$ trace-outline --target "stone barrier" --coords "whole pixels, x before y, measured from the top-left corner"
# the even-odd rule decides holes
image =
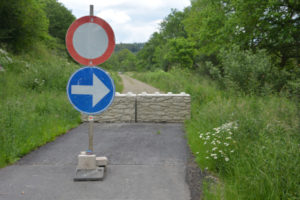
[[[122,94],[116,92],[115,98],[113,104],[109,108],[109,109],[94,118],[96,122],[172,122],[184,122],[184,120],[190,119],[190,108],[191,100],[190,95],[183,92],[179,94],[174,94],[170,93],[164,94],[157,93],[153,94],[148,94],[144,92],[137,95],[132,93]],[[82,115],[82,120],[87,122],[87,115]]]
[[[136,94],[131,93],[123,94],[116,92],[114,100],[111,106],[105,111],[99,115],[95,115],[94,117],[94,121],[97,122],[135,122],[136,120],[136,114],[135,110],[136,104]],[[88,121],[87,115],[83,114],[81,117],[83,122],[84,121]]]
[[[166,94],[154,93],[156,94],[148,94],[144,92],[144,93],[137,95],[137,104],[136,108],[137,116],[137,122],[182,122],[185,120],[190,118],[190,95],[185,93],[175,94],[170,93]]]

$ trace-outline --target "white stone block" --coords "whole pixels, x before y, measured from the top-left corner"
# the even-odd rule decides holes
[[[93,155],[87,155],[81,154],[79,155],[78,156],[78,162],[77,169],[96,169],[96,155],[92,154]]]
[[[99,166],[107,166],[108,162],[108,161],[107,157],[96,157],[96,165]]]

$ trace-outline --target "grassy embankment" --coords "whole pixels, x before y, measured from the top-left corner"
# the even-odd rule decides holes
[[[4,67],[5,71],[0,72],[0,167],[3,167],[16,161],[25,154],[46,143],[53,140],[59,135],[76,126],[80,123],[80,113],[73,108],[69,102],[66,95],[66,86],[69,78],[80,66],[61,56],[49,51],[45,47],[41,46],[35,50],[16,56],[8,53],[4,50],[0,48],[0,64]],[[115,80],[117,92],[122,90],[117,73],[113,72],[112,76]]]
[[[196,161],[202,170],[206,170],[218,177],[219,181],[213,184],[209,181],[204,181],[204,199],[251,199],[255,200],[278,199],[300,199],[300,158],[299,153],[300,149],[299,120],[296,103],[284,97],[277,95],[260,96],[250,95],[245,95],[232,91],[221,91],[214,83],[191,72],[179,70],[173,70],[168,73],[161,71],[135,74],[135,77],[156,87],[163,91],[180,92],[184,91],[192,95],[192,119],[185,122],[188,144],[196,157]]]

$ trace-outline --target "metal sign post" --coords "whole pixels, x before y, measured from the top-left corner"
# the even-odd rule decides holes
[[[75,176],[74,181],[79,181],[102,180],[104,176],[105,168],[107,164],[107,157],[97,157],[94,153],[93,141],[94,133],[94,116],[103,112],[111,105],[114,99],[115,91],[115,87],[114,82],[107,72],[96,66],[104,62],[110,57],[114,50],[115,44],[115,40],[114,33],[109,24],[102,19],[94,15],[94,6],[90,4],[90,15],[79,18],[70,25],[66,35],[66,46],[70,55],[74,60],[83,65],[87,65],[89,67],[84,67],[76,71],[69,79],[67,87],[67,94],[70,102],[77,111],[88,115],[89,126],[88,135],[88,151],[81,152],[78,156],[78,163]]]
[[[94,127],[93,128],[94,124],[94,117],[90,115],[88,116],[89,120],[89,145],[88,152],[89,150],[91,154],[94,150],[93,149],[93,143],[94,129],[93,131]],[[93,16],[94,14],[94,9],[93,5],[90,5],[90,16]]]

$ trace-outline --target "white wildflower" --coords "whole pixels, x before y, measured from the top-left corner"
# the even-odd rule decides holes
[[[8,56],[6,56],[7,61],[10,63],[12,63],[12,58],[11,58]]]
[[[214,151],[218,149],[219,148],[215,147],[211,150]]]
[[[227,157],[225,157],[225,161],[228,162],[229,160],[229,158]]]
[[[208,143],[205,141],[204,144],[205,145]]]
[[[213,157],[217,156],[217,154],[212,154],[209,156]]]
[[[230,137],[226,137],[227,140],[233,139]]]
[[[207,157],[204,158],[209,159],[208,155]]]
[[[202,138],[203,136],[203,134],[200,134],[199,138]]]
[[[6,55],[7,55],[7,52],[5,50],[1,49],[0,48],[0,53]]]
[[[228,143],[224,143],[225,146],[229,146],[229,144]]]
[[[217,156],[215,156],[214,159],[217,159]]]
[[[233,150],[229,151],[232,153],[235,151]]]

